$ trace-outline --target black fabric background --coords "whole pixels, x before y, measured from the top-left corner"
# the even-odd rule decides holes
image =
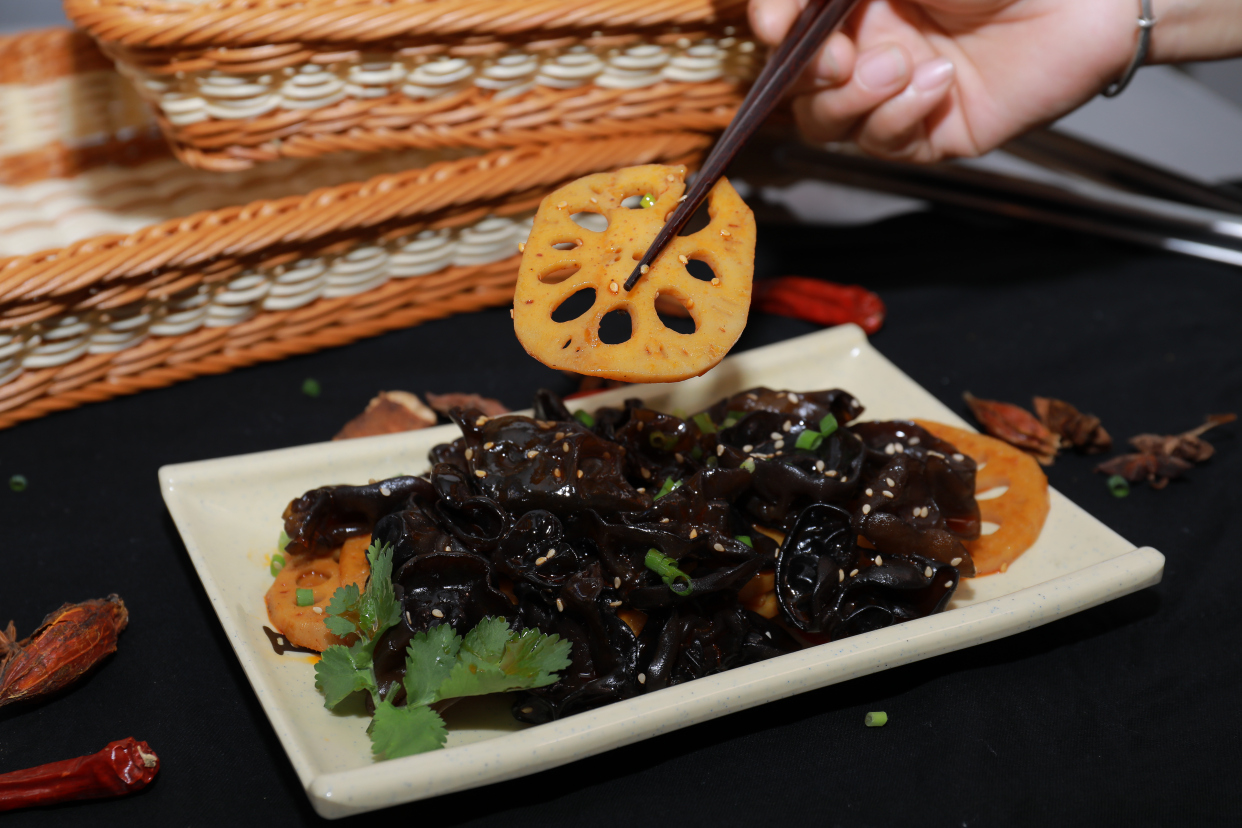
[[[1120,534],[1168,556],[1161,585],[1017,636],[780,701],[522,779],[343,821],[437,825],[720,825],[931,826],[1236,824],[1242,811],[1239,621],[1242,444],[1233,425],[1211,435],[1219,455],[1161,492],[1139,486],[1125,499],[1113,499],[1089,458],[1065,456],[1049,471],[1052,484]],[[378,390],[476,391],[524,408],[539,384],[569,392],[568,381],[528,358],[515,341],[505,309],[436,322],[338,349],[58,414],[0,432],[0,483],[21,472],[31,483],[20,495],[0,487],[0,624],[12,617],[23,636],[59,603],[119,592],[132,613],[118,653],[76,689],[40,707],[0,710],[0,773],[95,751],[111,740],[131,735],[151,742],[164,764],[153,787],[131,798],[6,814],[4,825],[293,825],[319,822],[216,620],[158,492],[156,470],[160,465],[326,440]],[[802,273],[864,284],[879,291],[890,309],[875,346],[921,384],[963,414],[962,391],[1027,404],[1032,394],[1059,396],[1101,416],[1115,437],[1190,429],[1208,412],[1242,411],[1242,275],[1237,270],[998,221],[931,212],[856,230],[768,226],[761,229],[758,274]],[[811,331],[805,323],[756,314],[738,347],[749,348]],[[879,730],[862,726],[867,710],[887,710],[890,724]],[[318,400],[299,392],[306,376],[323,383]]]

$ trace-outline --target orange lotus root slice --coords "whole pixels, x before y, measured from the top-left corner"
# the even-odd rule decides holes
[[[626,382],[671,382],[701,375],[721,361],[739,337],[745,325],[750,304],[756,232],[753,214],[723,177],[712,190],[706,204],[711,221],[700,231],[674,239],[628,293],[622,286],[685,192],[685,167],[647,165],[587,176],[560,188],[542,200],[525,246],[515,293],[514,318],[517,337],[529,354],[550,367]],[[664,325],[655,308],[656,297],[672,298],[685,307],[696,326],[693,333],[681,333]],[[632,334],[626,341],[614,344],[602,342],[598,332],[603,318],[614,310],[629,314]],[[583,291],[595,291],[591,308],[571,321],[556,321],[552,316],[565,301]],[[705,263],[715,275],[711,281],[696,279],[687,268],[692,259]],[[583,214],[597,214],[607,221],[607,229],[595,231],[582,226]],[[630,197],[650,195],[655,205],[633,209],[621,203]]]
[[[914,422],[973,458],[980,467],[976,479],[976,494],[1004,486],[1008,489],[998,497],[979,501],[982,521],[997,524],[999,528],[993,533],[963,543],[974,561],[979,576],[1003,571],[1038,539],[1050,507],[1047,478],[1032,455],[994,438],[935,422],[916,420]]]
[[[366,555],[369,538],[356,538],[348,540],[339,551],[339,557],[328,555],[312,558],[294,556],[279,573],[265,596],[265,603],[270,622],[292,645],[321,652],[333,644],[347,644],[352,643],[329,632],[324,622],[324,612],[337,588],[353,583],[364,589],[370,570]],[[296,598],[297,589],[312,589],[313,603],[307,606],[298,606]]]

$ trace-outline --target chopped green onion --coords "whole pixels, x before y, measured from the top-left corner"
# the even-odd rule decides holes
[[[888,718],[886,712],[880,711],[875,712],[868,712],[865,716],[864,722],[867,727],[883,727],[887,722]]]
[[[819,431],[823,437],[828,437],[838,429],[839,423],[833,414],[830,413],[821,419],[819,426]]]
[[[277,544],[279,550],[284,551],[291,542],[291,539],[282,528]]]
[[[314,594],[312,589],[306,588],[298,588],[296,591],[296,604],[300,607],[306,607],[314,604]]]
[[[284,556],[278,553],[271,555],[270,572],[273,577],[277,576],[286,564],[286,560]]]
[[[748,547],[755,548],[751,537],[746,535],[737,535],[734,539],[748,546]]]
[[[677,438],[673,435],[657,430],[652,430],[649,435],[649,441],[652,446],[658,449],[666,451],[671,449],[677,443]]]
[[[713,434],[717,432],[717,428],[708,415],[704,412],[700,412],[691,418],[694,423],[702,433]]]
[[[694,590],[690,577],[678,567],[675,559],[664,555],[657,549],[652,548],[646,554],[644,563],[646,567],[656,573],[672,591],[679,595],[688,595]]]
[[[592,428],[595,424],[596,420],[591,414],[584,410],[578,410],[573,413],[573,417],[576,419],[588,428]]]
[[[702,455],[702,450],[700,446],[694,445],[691,451],[691,457],[696,460],[701,459]]]
[[[749,472],[754,473],[756,469],[756,465],[753,458],[748,458],[740,464],[740,468],[741,468]]]
[[[13,474],[9,480],[9,486],[12,491],[17,492],[23,491],[27,488],[28,484],[27,478],[23,475],[19,474]]]
[[[650,208],[655,206],[656,201],[651,193],[647,193],[641,198],[640,203],[642,208]]]
[[[688,417],[686,410],[682,408],[674,408],[672,412],[671,412],[673,416],[679,419],[684,420]]]
[[[1120,475],[1112,475],[1107,479],[1107,484],[1114,497],[1121,498],[1126,497],[1130,491],[1130,487],[1128,481]]]
[[[814,451],[819,448],[823,441],[824,435],[811,429],[806,429],[800,433],[795,443],[795,447],[798,449]]]
[[[316,398],[320,396],[322,390],[319,381],[313,378],[306,378],[301,387],[302,393],[309,397]]]
[[[675,490],[683,485],[683,481],[678,480],[676,481],[672,478],[668,476],[654,498],[657,500]]]
[[[729,411],[722,427],[723,428],[727,428],[731,427],[745,418],[749,412],[739,411]]]
[[[705,465],[709,468],[715,468],[719,465],[717,455],[710,455],[705,462]]]

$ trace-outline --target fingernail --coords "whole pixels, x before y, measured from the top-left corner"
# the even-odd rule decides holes
[[[921,91],[933,91],[940,88],[949,82],[954,74],[955,68],[952,62],[946,58],[940,57],[923,63],[916,68],[912,80],[912,85]]]
[[[865,54],[859,61],[855,74],[862,86],[873,91],[882,91],[903,82],[908,72],[906,58],[900,49],[890,46]]]

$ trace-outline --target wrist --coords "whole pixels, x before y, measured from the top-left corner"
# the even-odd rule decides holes
[[[1176,63],[1219,59],[1242,55],[1242,15],[1236,0],[1153,0],[1156,25],[1152,31],[1152,40],[1148,63]]]

